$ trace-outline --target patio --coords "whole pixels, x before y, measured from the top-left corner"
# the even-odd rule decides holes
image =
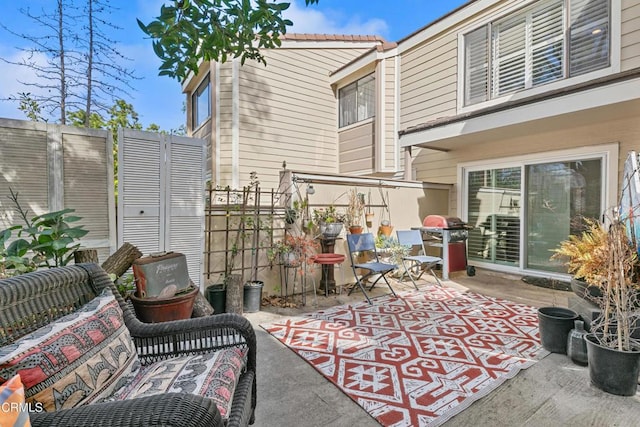
[[[588,368],[575,365],[566,355],[550,354],[462,412],[444,424],[448,426],[559,425],[571,426],[604,425],[632,426],[640,417],[639,397],[620,397],[604,393],[589,384]],[[373,418],[308,364],[266,332],[258,325],[281,318],[336,305],[364,300],[357,289],[350,297],[344,293],[327,297],[318,295],[318,307],[313,307],[313,297],[307,297],[307,306],[298,308],[262,307],[260,312],[244,314],[254,325],[258,339],[258,406],[256,412],[256,426],[374,426],[379,425]],[[518,277],[479,269],[474,277],[456,273],[444,286],[468,290],[538,307],[554,305],[567,307],[570,293],[538,287],[525,283]],[[394,290],[412,290],[412,283],[394,283]],[[425,276],[418,285],[430,283],[435,279]],[[382,294],[386,292],[386,287],[380,286],[373,291]]]

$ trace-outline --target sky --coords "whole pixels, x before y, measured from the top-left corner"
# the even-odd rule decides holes
[[[157,16],[163,3],[170,4],[168,0],[109,0],[114,11],[107,17],[118,26],[119,30],[104,28],[109,37],[117,42],[116,47],[128,60],[121,63],[125,67],[134,70],[139,78],[130,82],[133,88],[125,98],[139,114],[143,128],[155,122],[163,130],[178,129],[185,121],[184,105],[185,97],[177,80],[164,76],[157,76],[160,62],[154,55],[151,43],[137,25],[136,17],[146,24]],[[463,4],[468,0],[320,0],[318,5],[305,6],[304,0],[294,0],[284,15],[295,23],[287,32],[335,34],[362,34],[379,35],[390,41],[398,41]],[[28,7],[33,14],[41,14],[42,10],[49,11],[55,3],[51,0],[0,0],[3,6],[3,12],[0,16],[0,24],[16,32],[36,35],[42,28],[19,11]],[[35,92],[23,83],[38,81],[30,70],[0,61],[0,100],[22,92]],[[28,48],[27,42],[0,28],[0,59],[18,61],[24,53],[18,48]],[[0,101],[0,118],[27,119],[14,102]]]

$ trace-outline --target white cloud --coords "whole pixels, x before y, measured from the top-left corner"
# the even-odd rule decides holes
[[[291,5],[289,9],[285,11],[284,16],[292,21],[293,25],[289,31],[295,33],[343,34],[374,35],[386,36],[389,31],[388,24],[382,19],[374,18],[364,20],[357,15],[351,15],[347,16],[344,12],[333,10],[320,11],[315,6],[306,7],[294,1]]]
[[[4,78],[1,86],[0,84],[0,99],[6,99],[10,97],[15,97],[22,92],[37,94],[44,94],[46,89],[26,85],[23,83],[34,83],[43,82],[36,74],[34,70],[28,67],[17,65],[11,63],[22,63],[27,57],[27,53],[10,49],[5,46],[0,45],[0,56],[10,62],[0,61],[0,74]],[[0,101],[0,117],[5,118],[10,118],[25,119],[24,114],[18,110],[18,103],[14,101]],[[45,54],[36,54],[26,62],[34,62],[40,65],[45,65],[47,60]]]

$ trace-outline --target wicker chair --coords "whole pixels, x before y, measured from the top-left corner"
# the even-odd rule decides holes
[[[256,336],[250,322],[240,315],[227,314],[153,324],[142,323],[136,317],[132,308],[120,298],[107,274],[97,264],[79,264],[66,267],[29,273],[0,281],[0,345],[5,346],[89,302],[106,287],[111,287],[124,313],[124,320],[132,338],[140,361],[142,365],[173,357],[214,351],[221,348],[238,347],[246,349],[247,364],[238,381],[233,398],[233,402],[226,426],[242,426],[253,424],[256,401]],[[153,396],[121,401],[91,404],[54,412],[30,414],[32,426],[148,426],[153,425],[176,426],[220,426],[225,425],[215,403],[206,397],[184,393],[167,393]]]

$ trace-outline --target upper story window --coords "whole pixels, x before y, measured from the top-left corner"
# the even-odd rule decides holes
[[[375,116],[375,79],[373,73],[360,79],[344,87],[339,90],[339,127],[343,127]]]
[[[211,113],[210,79],[208,75],[199,85],[196,90],[192,95],[192,105],[193,125],[193,129],[197,128],[210,117]]]
[[[533,6],[488,24],[464,35],[464,85],[465,105],[471,105],[523,89],[527,89],[558,80],[573,77],[610,66],[610,25],[611,7],[610,0],[545,0],[536,2]]]

